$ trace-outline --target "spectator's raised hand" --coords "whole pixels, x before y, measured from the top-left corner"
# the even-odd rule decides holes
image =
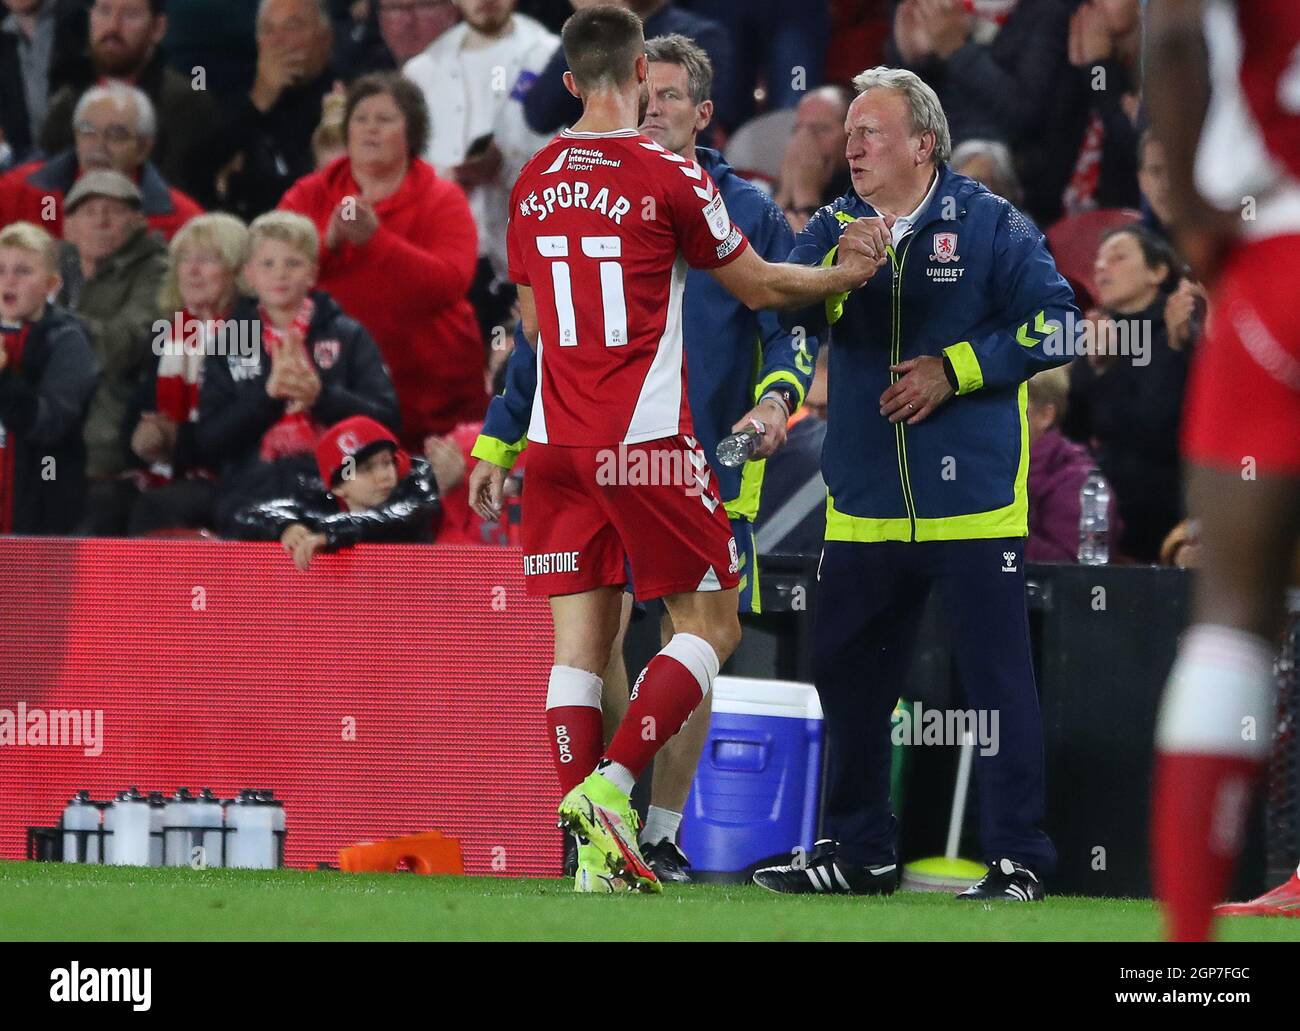
[[[321,122],[336,122],[340,124],[344,121],[346,106],[346,85],[341,81],[336,79],[330,91],[322,96],[321,107]]]
[[[1114,42],[1103,12],[1097,8],[1093,0],[1088,0],[1071,15],[1068,40],[1068,59],[1075,67],[1089,67],[1113,56]]]
[[[959,0],[917,0],[921,19],[932,43],[933,52],[939,58],[945,60],[962,47],[970,37],[973,20]]]
[[[1191,342],[1193,337],[1195,317],[1208,301],[1208,294],[1202,286],[1185,277],[1176,289],[1167,299],[1164,312],[1169,346],[1175,350],[1181,350]]]
[[[1102,310],[1094,308],[1088,310],[1083,317],[1093,343],[1087,356],[1088,363],[1096,374],[1103,374],[1111,367],[1113,356],[1107,353],[1108,347],[1102,346],[1104,341],[1115,340],[1115,324]]]
[[[326,246],[332,249],[341,242],[347,242],[358,247],[365,246],[370,240],[379,227],[379,220],[372,204],[362,197],[345,197],[334,210],[326,232]]]
[[[504,162],[503,154],[493,140],[477,155],[467,158],[452,170],[456,182],[464,189],[468,190],[477,186],[495,182],[499,175]]]
[[[283,92],[301,80],[306,68],[307,54],[291,49],[260,44],[258,51],[255,79],[250,95],[251,102],[264,113],[275,104]]]
[[[456,487],[464,479],[466,464],[462,450],[452,438],[431,435],[424,440],[424,454],[430,464],[440,495],[444,496]]]
[[[316,403],[322,388],[320,376],[307,354],[303,334],[292,327],[286,335],[285,342],[279,350],[283,361],[282,388],[289,400],[288,413],[293,413],[308,410]]]
[[[904,62],[908,64],[917,64],[934,53],[934,44],[926,28],[918,0],[903,0],[896,10],[894,25],[894,41]]]

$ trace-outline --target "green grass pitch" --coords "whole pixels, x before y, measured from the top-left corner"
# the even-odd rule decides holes
[[[14,941],[227,940],[946,940],[959,941],[1028,940],[1154,941],[1158,935],[1157,909],[1148,901],[1055,897],[1040,905],[959,903],[947,895],[900,893],[888,899],[774,895],[752,886],[699,885],[666,889],[662,896],[576,896],[562,880],[341,874],[333,872],[105,868],[46,863],[0,862],[0,939]],[[1300,941],[1300,919],[1236,918],[1220,922],[1220,937],[1229,940]]]

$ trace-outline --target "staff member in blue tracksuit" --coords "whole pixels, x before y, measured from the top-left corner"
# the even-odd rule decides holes
[[[897,886],[896,823],[890,804],[890,715],[905,678],[919,618],[930,590],[938,591],[966,704],[997,716],[996,754],[976,753],[980,832],[988,874],[960,897],[1039,900],[1056,854],[1042,827],[1044,800],[1042,730],[1032,667],[1022,559],[1027,529],[1028,431],[1025,382],[1037,371],[1068,361],[1067,330],[1077,315],[1071,290],[1057,271],[1038,230],[1011,204],[949,168],[950,137],[946,117],[934,92],[911,72],[878,67],[859,75],[846,124],[852,190],[817,213],[797,239],[790,261],[833,263],[843,226],[858,219],[882,219],[892,239],[886,262],[864,288],[792,316],[813,331],[831,329],[828,424],[822,464],[830,495],[815,622],[815,679],[824,711],[831,758],[825,805],[830,839],[820,842],[805,865],[759,870],[755,882],[776,892],[889,893]]]
[[[751,312],[706,273],[690,270],[685,283],[683,329],[689,403],[699,444],[709,459],[738,544],[740,611],[759,612],[759,583],[753,532],[766,458],[784,441],[786,420],[803,401],[812,376],[816,339],[782,329],[775,312]],[[771,261],[785,261],[794,239],[783,214],[768,196],[732,171],[717,151],[695,146],[697,135],[707,127],[712,115],[711,89],[712,71],[707,54],[692,41],[678,34],[648,40],[652,92],[641,131],[666,149],[697,161],[713,178],[731,216],[760,255]],[[643,852],[661,880],[689,880],[675,836],[709,727],[709,695],[704,707],[656,757],[650,809],[642,836]],[[473,455],[508,469],[524,446],[536,385],[536,355],[517,333],[503,394],[493,399]],[[766,427],[756,459],[736,470],[712,461],[720,440],[753,418]],[[627,703],[627,684],[619,642],[603,677],[605,714],[619,714]],[[672,635],[671,623],[662,632]]]

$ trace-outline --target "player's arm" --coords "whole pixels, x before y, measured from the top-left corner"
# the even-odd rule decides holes
[[[1174,212],[1174,224],[1170,229],[1200,275],[1211,271],[1230,230],[1221,213],[1214,210],[1197,192],[1194,173],[1196,153],[1210,98],[1208,55],[1203,26],[1204,0],[1153,0],[1150,8],[1147,43],[1150,66],[1145,83],[1146,101],[1153,129],[1165,148],[1171,205]]]
[[[775,311],[763,310],[756,314],[762,354],[762,363],[754,396],[757,401],[773,390],[781,391],[792,412],[802,404],[811,381],[819,340],[802,326],[791,330],[786,328]],[[794,247],[794,238],[784,214],[770,201],[767,219],[759,233],[751,236],[751,245],[769,262],[787,261]]]
[[[754,407],[731,427],[734,433],[758,421],[765,429],[754,457],[767,458],[785,443],[787,422],[794,411],[802,404],[812,377],[818,340],[801,327],[793,332],[782,326],[776,310],[766,309],[753,314],[762,356],[762,361],[753,395]],[[748,233],[751,247],[768,261],[783,262],[792,251],[794,238],[785,217],[773,202],[767,201],[762,215]]]
[[[863,286],[888,261],[889,231],[883,218],[857,219],[847,226],[841,235],[834,261],[826,266],[810,267],[806,265],[767,262],[748,246],[733,262],[711,271],[720,284],[751,310],[802,308],[821,301],[830,296],[849,292]]]

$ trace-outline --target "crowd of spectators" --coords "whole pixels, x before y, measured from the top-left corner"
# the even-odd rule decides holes
[[[566,16],[596,0],[3,0],[0,12],[0,455],[0,532],[123,535],[209,532],[281,540],[302,566],[315,552],[364,539],[511,540],[507,527],[478,525],[463,500],[466,460],[513,334],[514,307],[503,254],[509,190],[523,163],[580,109],[564,86],[558,31]],[[1183,513],[1176,438],[1187,364],[1205,321],[1206,296],[1167,239],[1163,149],[1143,127],[1140,0],[620,0],[645,20],[647,37],[675,32],[695,39],[713,59],[715,119],[706,142],[774,196],[796,233],[817,208],[850,189],[843,128],[851,74],[881,62],[912,68],[937,90],[952,124],[954,167],[1016,203],[1047,232],[1097,339],[1144,340],[1142,357],[1092,353],[1030,388],[1031,497],[1067,500],[1037,502],[1051,531],[1036,554],[1069,560],[1068,511],[1091,467],[1100,466],[1118,496],[1117,555],[1152,562]],[[326,443],[365,466],[366,490],[336,489],[339,469],[320,456]]]

